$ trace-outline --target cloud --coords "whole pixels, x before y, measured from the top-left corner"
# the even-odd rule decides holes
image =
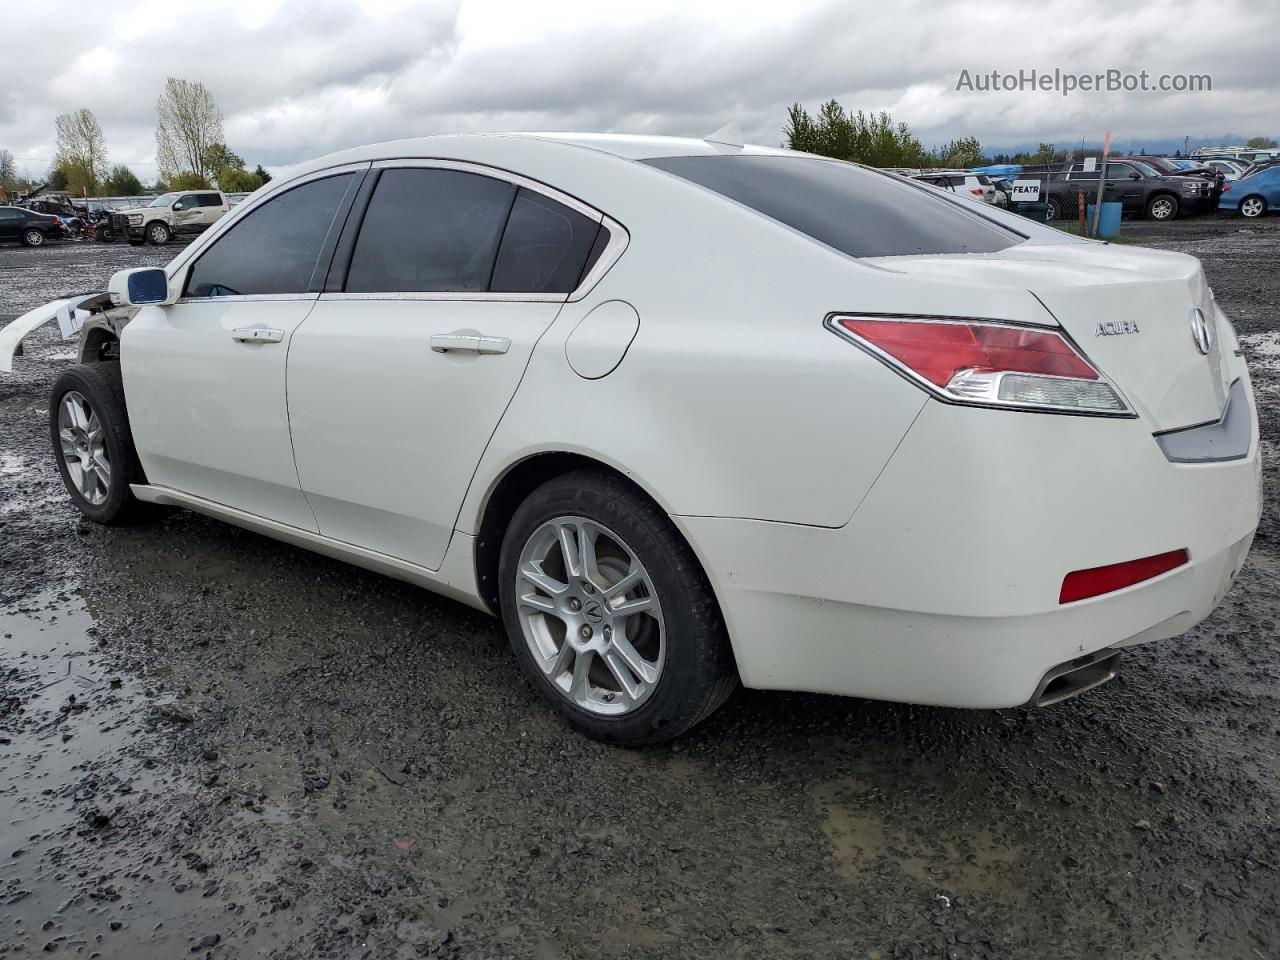
[[[798,101],[812,108],[833,96],[852,109],[888,110],[930,144],[972,134],[987,144],[1094,141],[1108,128],[1119,139],[1276,133],[1275,107],[1280,91],[1269,42],[1279,24],[1272,4],[1235,0],[1186,22],[1191,8],[1155,1],[1093,7],[1074,0],[1047,0],[1032,7],[1009,0],[884,3],[813,0],[769,4],[659,0],[629,6],[574,0],[534,3],[505,0],[232,0],[195,8],[165,0],[117,0],[113,3],[46,0],[24,14],[24,36],[47,36],[61,60],[32,72],[22,57],[0,61],[0,141],[33,173],[46,169],[53,154],[53,117],[71,108],[90,107],[105,127],[112,161],[131,163],[144,178],[153,176],[155,100],[169,74],[205,82],[223,110],[228,142],[251,163],[284,165],[357,143],[439,132],[515,129],[583,129],[702,135],[733,118],[753,141],[779,144],[787,106]],[[1211,74],[1213,92],[1172,94],[1078,93],[981,93],[955,90],[960,73],[1033,69],[1087,73],[1108,70]]]

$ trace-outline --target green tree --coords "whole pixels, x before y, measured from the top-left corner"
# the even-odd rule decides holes
[[[94,114],[85,107],[59,115],[55,120],[56,140],[55,163],[66,177],[67,185],[64,189],[83,194],[96,193],[106,174],[107,159],[104,134]]]
[[[209,179],[194,172],[187,171],[170,177],[168,181],[168,188],[166,192],[188,190],[212,189],[212,185]]]
[[[61,168],[55,167],[49,173],[46,179],[47,186],[53,190],[66,190],[68,186],[67,176]]]
[[[137,176],[126,166],[122,164],[118,164],[112,167],[103,185],[103,190],[110,196],[135,196],[143,193],[143,185]]]
[[[243,170],[245,166],[244,159],[232,151],[223,143],[219,142],[211,145],[206,154],[206,170],[215,174],[225,169]]]
[[[254,170],[254,174],[260,178],[262,185],[270,182],[272,178],[268,171],[259,163]]]
[[[11,191],[15,190],[17,186],[17,176],[16,163],[13,153],[7,149],[0,148],[0,190]]]
[[[886,111],[870,116],[862,112],[850,113],[834,99],[821,105],[814,117],[798,103],[789,108],[787,122],[784,131],[788,147],[838,159],[885,167],[915,167],[924,165],[928,158],[927,153],[905,123],[895,123]]]
[[[225,192],[252,192],[264,184],[261,178],[255,173],[242,169],[223,168],[218,176],[218,187]]]
[[[1259,136],[1250,138],[1246,143],[1246,146],[1251,149],[1273,149],[1277,147],[1277,141],[1270,138]]]
[[[952,141],[944,147],[941,147],[934,153],[939,166],[961,168],[967,168],[981,166],[986,162],[979,141],[974,137],[965,137]]]

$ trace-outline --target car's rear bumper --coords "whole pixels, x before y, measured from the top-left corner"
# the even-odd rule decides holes
[[[838,529],[724,518],[675,518],[705,563],[728,623],[743,680],[750,687],[805,690],[960,707],[1003,707],[1029,702],[1049,669],[1091,652],[1177,636],[1209,615],[1245,560],[1260,513],[1260,466],[1254,403],[1249,394],[1251,438],[1247,457],[1227,462],[1184,464],[1170,463],[1143,422],[966,409],[931,401],[850,521]],[[1066,573],[1159,554],[1186,547],[1191,562],[1158,578],[1102,596],[1062,605],[1058,595]]]

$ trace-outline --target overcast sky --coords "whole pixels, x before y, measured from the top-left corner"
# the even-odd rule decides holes
[[[9,0],[1,36],[17,27],[0,62],[0,146],[14,151],[20,171],[44,172],[54,153],[54,115],[83,106],[93,110],[105,129],[111,161],[128,163],[146,182],[154,177],[155,101],[168,74],[206,83],[223,111],[228,144],[250,163],[277,168],[358,143],[441,132],[558,129],[703,135],[734,119],[750,141],[778,145],[788,104],[798,101],[811,108],[834,96],[850,108],[891,111],[929,145],[971,133],[989,147],[1045,140],[1065,145],[1112,130],[1116,138],[1280,134],[1280,70],[1275,69],[1280,7],[1278,0],[1068,2],[792,0],[770,2],[491,0],[227,0],[191,5],[175,0],[40,0],[29,5]],[[956,92],[960,74],[1024,69],[1210,74],[1213,92],[1170,94],[1108,93],[1089,94]]]

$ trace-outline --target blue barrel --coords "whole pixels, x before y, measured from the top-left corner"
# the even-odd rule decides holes
[[[1098,222],[1098,230],[1097,237],[1110,239],[1120,233],[1122,208],[1122,202],[1104,202],[1101,208],[1101,215]],[[1086,205],[1086,222],[1088,229],[1092,229],[1096,205],[1091,203]]]

